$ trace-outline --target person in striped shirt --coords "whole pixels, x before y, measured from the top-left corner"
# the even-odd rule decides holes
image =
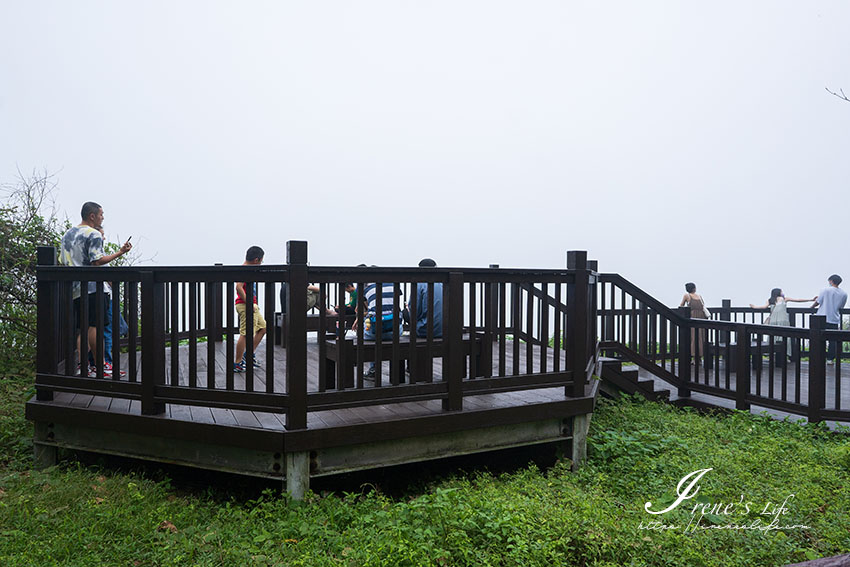
[[[367,312],[364,317],[365,322],[363,336],[365,340],[375,340],[380,334],[380,340],[391,340],[395,328],[393,322],[397,320],[399,336],[403,331],[403,327],[401,313],[394,311],[395,284],[391,282],[382,282],[379,288],[377,283],[365,284],[362,297],[366,304]],[[365,375],[369,377],[374,377],[376,373],[374,361],[373,361]],[[358,321],[356,319],[351,328],[357,330]],[[380,309],[378,305],[379,293],[381,304]],[[401,306],[401,298],[399,298],[399,309]]]

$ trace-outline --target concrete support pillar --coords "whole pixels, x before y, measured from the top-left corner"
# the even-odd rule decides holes
[[[575,471],[583,464],[587,456],[587,437],[592,413],[577,415],[572,418],[573,422],[572,433],[572,470]]]
[[[297,501],[303,500],[309,488],[310,472],[310,453],[306,452],[294,452],[285,454],[285,463],[286,489],[293,499]]]
[[[34,429],[34,464],[35,468],[40,470],[56,465],[58,460],[58,450],[56,446],[43,444],[39,441],[46,441],[52,438],[52,432],[49,424],[44,422],[36,422]]]

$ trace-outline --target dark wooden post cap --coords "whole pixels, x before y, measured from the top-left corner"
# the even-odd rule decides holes
[[[287,241],[287,264],[307,264],[307,241]]]
[[[56,252],[56,248],[53,246],[37,246],[37,265],[55,265],[57,256]]]
[[[567,269],[573,269],[582,270],[587,269],[587,251],[567,251]]]

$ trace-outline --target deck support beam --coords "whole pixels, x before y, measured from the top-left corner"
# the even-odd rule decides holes
[[[572,417],[573,422],[572,431],[572,464],[571,468],[575,473],[585,461],[587,456],[587,437],[591,419],[592,413],[577,415]]]
[[[310,474],[310,453],[307,451],[285,453],[285,459],[286,491],[289,493],[293,500],[302,501],[309,490]]]

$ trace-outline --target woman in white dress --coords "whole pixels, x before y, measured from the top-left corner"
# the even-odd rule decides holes
[[[791,326],[790,319],[787,309],[787,302],[807,302],[814,301],[814,299],[797,299],[784,296],[781,288],[775,288],[771,290],[771,295],[766,305],[758,306],[750,304],[750,308],[757,309],[761,309],[770,308],[770,314],[764,324],[778,326]],[[789,357],[791,354],[791,340],[787,345],[787,351]]]

